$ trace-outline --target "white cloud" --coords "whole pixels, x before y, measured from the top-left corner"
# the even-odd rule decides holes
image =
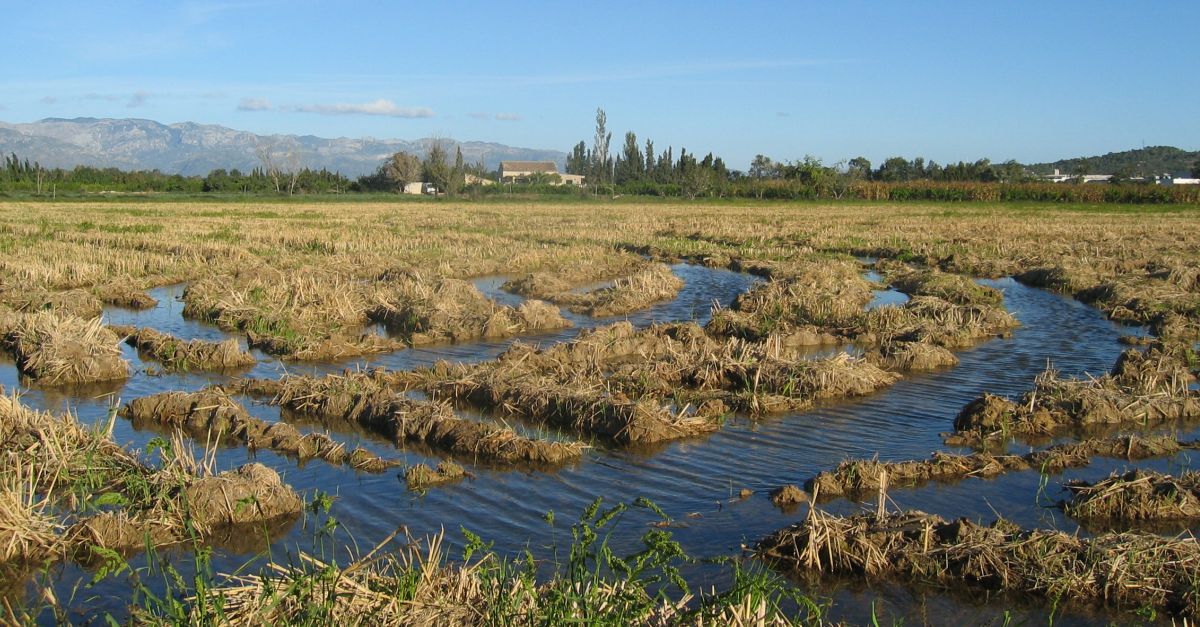
[[[432,118],[435,114],[431,109],[424,107],[399,107],[392,100],[378,99],[373,101],[361,104],[347,103],[300,105],[290,107],[295,111],[328,115],[367,115],[403,118]]]
[[[253,112],[262,111],[268,111],[273,109],[273,106],[269,100],[258,98],[242,98],[237,107],[237,110],[242,111],[249,111]]]
[[[52,105],[58,103],[58,98],[53,96],[45,96],[38,100],[40,104],[48,105]]]
[[[472,119],[483,120],[488,118],[488,114],[484,112],[471,112],[466,115]]]
[[[519,121],[523,119],[521,115],[517,113],[505,112],[495,114],[495,119],[499,121]]]

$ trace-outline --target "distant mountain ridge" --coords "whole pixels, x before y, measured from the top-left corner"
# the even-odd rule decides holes
[[[1050,163],[1033,164],[1026,166],[1036,174],[1051,174],[1055,168],[1064,174],[1112,174],[1121,173],[1127,176],[1149,176],[1165,174],[1176,176],[1188,176],[1200,159],[1200,151],[1189,152],[1172,146],[1154,146],[1095,156],[1064,159]]]
[[[258,154],[259,146],[273,146],[276,164],[286,168],[289,161],[314,169],[325,168],[353,178],[374,171],[387,156],[402,151],[423,155],[435,140],[430,138],[413,140],[358,138],[325,138],[308,135],[258,135],[221,126],[188,122],[165,124],[146,119],[48,118],[36,122],[20,124],[0,123],[0,154],[16,153],[22,160],[36,161],[47,167],[71,168],[77,165],[118,168],[124,170],[151,170],[188,175],[204,175],[217,168],[248,171],[263,164]],[[496,143],[443,140],[451,159],[459,146],[467,163],[482,161],[490,169],[495,169],[501,160],[551,160],[564,167],[566,153],[554,150],[513,147]]]

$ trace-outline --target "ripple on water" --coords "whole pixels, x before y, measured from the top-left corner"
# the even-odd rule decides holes
[[[878,394],[755,421],[737,417],[712,436],[672,443],[650,454],[601,447],[588,450],[582,462],[549,472],[506,471],[468,465],[471,478],[418,495],[407,491],[395,472],[369,476],[316,461],[303,466],[268,452],[259,452],[258,460],[280,470],[297,487],[337,494],[335,514],[360,547],[368,547],[403,524],[415,537],[446,530],[454,545],[459,525],[494,541],[498,550],[512,552],[527,548],[544,557],[554,542],[567,542],[563,528],[598,495],[612,502],[647,496],[684,525],[674,531],[688,552],[699,556],[726,555],[794,520],[801,514],[780,512],[765,497],[765,492],[783,483],[799,483],[845,458],[878,456],[890,460],[921,458],[943,447],[939,433],[949,430],[960,407],[984,391],[1015,396],[1031,387],[1034,376],[1050,364],[1068,376],[1107,372],[1122,349],[1118,337],[1143,330],[1115,325],[1096,310],[1071,299],[1005,279],[981,282],[1004,291],[1006,307],[1023,323],[1009,338],[992,340],[959,352],[960,365],[952,369],[910,376]],[[625,317],[596,319],[571,314],[575,329],[501,341],[418,348],[336,364],[283,364],[264,355],[253,376],[277,376],[286,371],[317,375],[350,367],[414,368],[440,360],[477,361],[495,357],[516,340],[547,344],[572,338],[578,331],[626,318],[638,326],[677,320],[708,321],[713,301],[726,305],[758,279],[727,271],[679,263],[671,268],[686,282],[676,299]],[[1072,523],[1046,510],[1038,500],[1039,475],[1015,472],[998,479],[894,491],[895,502],[943,514],[991,520],[995,509],[1023,525],[1053,525],[1073,530]],[[221,340],[229,336],[211,326],[181,319],[180,285],[154,290],[159,306],[148,312],[105,311],[106,321],[156,328],[186,338]],[[60,411],[69,405],[87,422],[103,420],[109,403],[103,396],[32,389],[24,399],[31,405]],[[192,390],[222,379],[222,375],[177,375],[153,377],[139,371],[126,383],[108,391],[127,398],[168,390]],[[364,445],[388,458],[436,464],[437,457],[414,450],[398,450],[372,437],[339,431],[336,437]],[[633,550],[651,517],[639,511],[629,513],[610,541],[620,550]],[[501,292],[502,276],[475,280],[481,291],[504,304],[519,305],[522,298]],[[117,440],[141,447],[155,434],[134,431],[126,421],[117,421]],[[242,449],[223,449],[217,455],[219,469],[244,463],[248,454]],[[277,547],[310,546],[310,532],[298,525]],[[688,577],[699,583],[715,580],[717,569],[699,564],[688,569]],[[21,387],[11,362],[1,362],[0,380],[8,389]],[[267,420],[278,420],[279,410],[249,402],[250,411]],[[230,569],[241,565],[245,557],[220,555],[216,567]],[[874,589],[866,593],[837,593],[849,600],[869,600],[884,592]],[[1090,476],[1112,468],[1102,463],[1069,476]],[[543,517],[548,510],[558,513],[558,530],[549,529]],[[830,505],[833,511],[849,512],[859,506],[844,500]],[[756,491],[748,500],[735,498],[743,487]],[[838,611],[855,617],[853,607]]]

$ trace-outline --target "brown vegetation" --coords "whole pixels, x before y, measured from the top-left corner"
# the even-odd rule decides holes
[[[321,433],[302,434],[293,426],[285,422],[267,423],[248,414],[244,408],[220,389],[209,388],[194,393],[168,392],[135,399],[121,409],[120,414],[137,425],[155,425],[180,429],[192,437],[204,442],[231,439],[251,448],[271,450],[303,460],[318,458],[336,465],[346,464],[357,470],[368,472],[383,472],[398,462],[385,460],[361,447],[349,452],[344,445]]]
[[[194,339],[186,341],[153,329],[113,325],[108,328],[118,335],[124,337],[125,342],[162,364],[169,371],[213,370],[218,371],[235,369],[253,365],[256,361],[250,353],[242,350],[236,339],[231,338],[219,343],[209,342]]]
[[[1064,511],[1071,517],[1082,520],[1103,520],[1128,522],[1200,519],[1200,472],[1187,472],[1177,477],[1159,473],[1134,470],[1123,473],[1115,473],[1106,479],[1095,483],[1077,481],[1068,483],[1065,487],[1072,492],[1071,498],[1063,504]]]
[[[32,314],[8,314],[0,323],[4,331],[3,342],[16,357],[18,368],[27,376],[45,385],[63,385],[124,379],[129,376],[129,364],[122,356],[117,336],[101,324],[99,318],[88,321],[69,314],[60,314],[53,311],[43,311]]]
[[[359,425],[401,444],[412,441],[465,458],[501,464],[557,465],[579,458],[584,448],[580,443],[547,441],[520,436],[510,428],[461,418],[446,404],[412,400],[402,397],[376,377],[363,373],[348,373],[315,379],[297,376],[286,377],[277,383],[247,380],[239,388],[248,393],[273,396],[274,403],[300,413]]]
[[[1015,435],[1024,437],[1048,435],[1065,428],[1082,428],[1099,425],[1142,424],[1200,417],[1200,392],[1188,388],[1194,376],[1189,372],[1196,355],[1189,345],[1155,343],[1144,352],[1132,348],[1121,355],[1112,373],[1097,378],[1079,379],[1064,379],[1051,369],[1037,376],[1034,389],[1017,402],[987,394],[969,403],[955,419],[955,432],[947,436],[947,444],[977,445],[998,437]]]
[[[630,313],[648,307],[654,303],[675,298],[684,283],[664,264],[652,264],[634,274],[614,279],[609,286],[583,292],[572,291],[569,283],[553,275],[531,274],[521,279],[505,283],[504,289],[519,294],[543,299],[565,307],[574,312],[596,317],[612,316]]]
[[[21,505],[0,519],[0,544],[27,559],[75,555],[88,560],[94,546],[124,551],[188,539],[191,533],[202,539],[229,525],[275,522],[297,515],[302,507],[299,497],[271,470],[256,464],[216,475],[207,472],[178,439],[159,448],[160,464],[153,467],[112,442],[109,432],[85,427],[69,416],[59,417],[25,408],[16,397],[4,396],[0,398],[0,475],[11,480],[0,485],[5,503]],[[87,516],[81,514],[102,506],[118,508]],[[12,523],[26,520],[30,525],[23,531]]]
[[[888,487],[915,487],[931,481],[957,481],[972,477],[987,478],[1014,471],[1031,470],[1046,472],[1060,472],[1067,468],[1087,466],[1094,456],[1109,457],[1132,460],[1176,454],[1183,450],[1200,448],[1200,441],[1182,442],[1170,436],[1162,435],[1142,437],[1128,435],[1118,437],[1085,440],[1057,445],[1023,455],[1005,455],[982,452],[963,455],[935,451],[930,459],[893,462],[883,462],[876,460],[850,460],[842,462],[833,472],[821,472],[806,484],[806,488],[824,500],[844,496],[862,496],[880,489],[885,475]]]
[[[373,298],[374,304],[367,315],[372,319],[387,325],[391,330],[404,334],[413,345],[500,338],[540,331],[560,329],[572,326],[554,306],[541,301],[527,301],[516,308],[499,305],[484,296],[469,282],[456,279],[425,280],[418,273],[402,273],[396,276],[388,276],[376,286]]]
[[[897,578],[952,587],[969,586],[1043,596],[1053,600],[1065,600],[1129,608],[1151,607],[1190,617],[1200,614],[1200,595],[1194,582],[1200,565],[1200,545],[1193,537],[1169,538],[1140,533],[1109,533],[1086,539],[1057,531],[1023,530],[1003,520],[986,527],[967,520],[947,521],[937,516],[916,512],[879,515],[865,514],[842,518],[814,510],[805,521],[776,532],[756,545],[756,554],[783,569],[798,575],[853,575],[870,579]]]

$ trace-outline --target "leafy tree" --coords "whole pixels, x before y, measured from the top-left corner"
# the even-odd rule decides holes
[[[599,184],[611,182],[611,175],[609,155],[609,146],[612,134],[606,128],[606,114],[602,108],[598,108],[596,114],[596,127],[591,159],[591,166],[592,180]]]
[[[403,191],[407,184],[421,181],[422,165],[420,160],[414,155],[404,152],[397,152],[392,155],[383,166],[383,173],[390,186],[397,191]]]
[[[850,159],[847,163],[846,172],[849,177],[853,179],[866,179],[870,177],[871,173],[871,162],[864,157],[861,156]]]
[[[448,182],[447,192],[451,195],[457,195],[461,190],[465,184],[465,176],[466,170],[463,155],[460,147],[456,147],[456,152],[455,163]]]
[[[570,174],[583,175],[587,175],[591,158],[590,154],[587,150],[585,142],[581,140],[579,143],[574,146],[566,161],[566,172]]]
[[[615,183],[624,184],[638,181],[642,179],[645,170],[642,153],[635,134],[631,131],[626,133],[624,147],[616,168],[615,177]]]
[[[748,173],[751,178],[759,179],[778,178],[780,175],[779,166],[768,157],[758,153],[751,162]]]
[[[439,192],[447,190],[451,175],[450,168],[447,163],[447,153],[443,141],[437,139],[431,143],[422,166],[422,179],[434,186]]]
[[[1200,158],[1193,163],[1190,171],[1191,177],[1196,178],[1200,178]]]

